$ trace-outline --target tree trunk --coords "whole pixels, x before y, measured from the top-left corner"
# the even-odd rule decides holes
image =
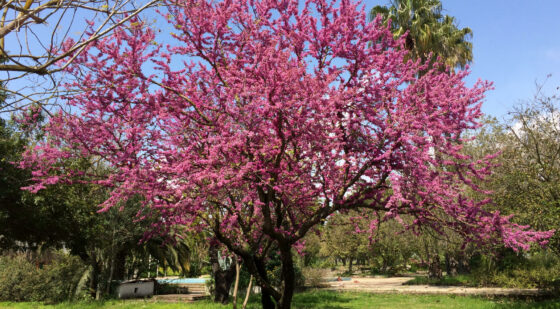
[[[456,276],[458,273],[458,264],[459,264],[456,258],[450,254],[446,252],[445,257],[445,263],[447,276]]]
[[[215,246],[210,246],[210,262],[212,266],[212,271],[215,284],[214,293],[214,301],[219,302],[223,304],[227,303],[229,299],[229,293],[235,274],[235,269],[232,263],[226,270],[222,269],[219,264],[218,253],[218,248]]]
[[[117,252],[115,259],[115,267],[113,277],[116,280],[122,281],[126,279],[126,266],[125,268],[126,262],[126,251],[124,250],[120,250],[122,251]]]
[[[442,271],[441,266],[440,259],[438,254],[434,254],[430,260],[429,268],[429,272],[428,274],[429,278],[442,278]]]
[[[235,268],[236,272],[234,287],[233,296],[233,309],[236,309],[237,307],[237,298],[239,282],[240,272],[240,265],[236,258],[235,264]]]
[[[109,275],[107,279],[107,284],[105,292],[107,296],[108,295],[109,295],[111,291],[111,283],[113,279],[114,270],[115,266],[115,257],[113,254],[111,257],[110,264],[110,268]]]
[[[231,286],[233,282],[234,274],[235,274],[234,270],[231,266],[228,270],[220,270],[214,273],[215,287],[215,291],[214,289],[215,295],[214,300],[223,304],[227,304],[229,300],[229,293]]]
[[[274,309],[275,307],[274,303],[272,299],[272,295],[265,289],[264,290],[261,286],[261,304],[263,309]],[[267,274],[265,265],[263,261],[255,258],[254,263],[257,269],[258,274],[263,281],[268,282],[268,276]]]
[[[95,300],[100,300],[102,296],[101,281],[101,265],[98,265],[100,264],[96,262],[96,265],[98,269],[96,272],[95,287],[94,285],[95,291]]]
[[[151,255],[148,255],[148,278],[151,278]]]
[[[469,258],[466,253],[462,253],[459,255],[458,268],[458,273],[463,274],[470,273],[471,269],[470,270]]]
[[[295,275],[293,259],[290,246],[286,244],[286,246],[280,248],[281,259],[282,263],[281,276],[282,286],[281,293],[281,297],[277,305],[277,309],[290,309],[295,287]]]
[[[250,278],[250,280],[247,288],[245,298],[242,307],[242,309],[246,309],[247,304],[249,299],[252,287],[253,277],[253,275],[251,275]]]
[[[110,259],[109,274],[107,280],[105,291],[105,295],[109,295],[111,291],[111,283],[113,279],[114,270],[115,266],[115,232],[115,228],[113,228],[110,255]]]
[[[349,259],[349,274],[352,275],[353,267],[353,259],[351,256]]]
[[[98,299],[99,295],[98,291],[99,287],[100,266],[99,265],[97,261],[92,257],[91,263],[90,261],[92,267],[91,278],[89,286],[89,290],[90,294],[93,299]]]

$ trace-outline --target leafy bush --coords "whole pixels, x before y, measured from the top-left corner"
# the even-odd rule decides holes
[[[510,253],[503,255],[498,258],[486,256],[479,256],[474,259],[472,275],[478,285],[489,286],[495,286],[517,288],[525,288],[560,289],[560,258],[556,255],[550,252],[544,251],[539,251],[527,256],[518,255],[514,256]]]
[[[28,286],[26,281],[35,276],[36,271],[33,265],[23,256],[23,255],[11,256],[0,256],[0,288],[0,300],[5,301],[24,301],[29,296],[24,286]]]
[[[40,267],[40,264],[22,254],[8,255],[0,256],[0,293],[0,301],[34,301],[59,302],[73,299],[76,294],[76,288],[86,268],[79,258],[62,253],[55,253],[51,262]]]
[[[304,278],[306,284],[312,287],[319,287],[323,285],[324,285],[324,281],[326,276],[326,272],[325,269],[315,268],[311,268],[310,267],[302,269],[302,274]]]
[[[472,273],[468,275],[460,275],[452,277],[446,276],[440,279],[434,278],[418,277],[405,283],[408,285],[429,284],[427,285],[470,286],[494,286],[510,288],[539,288],[556,292],[560,292],[560,258],[551,252],[543,251],[539,251],[526,256],[507,250],[497,251],[496,256],[482,255],[477,255],[472,258],[471,263]]]

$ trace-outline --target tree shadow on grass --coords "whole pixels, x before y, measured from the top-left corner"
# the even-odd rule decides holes
[[[520,295],[498,296],[473,296],[473,298],[477,298],[492,303],[492,309],[504,309],[508,308],[523,309],[560,309],[560,299],[559,294],[553,293],[555,294],[531,295]]]
[[[553,299],[536,299],[532,300],[530,299],[511,301],[503,301],[497,300],[494,308],[499,309],[513,308],[520,309],[560,309],[560,298],[555,298]]]
[[[341,293],[334,291],[311,291],[305,293],[299,294],[295,294],[293,304],[293,308],[314,308],[335,309],[348,308],[348,305],[344,306],[344,304],[348,304],[354,300],[351,295]]]

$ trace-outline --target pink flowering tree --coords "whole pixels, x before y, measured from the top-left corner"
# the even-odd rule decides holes
[[[404,40],[395,40],[379,18],[368,24],[364,10],[351,0],[259,0],[242,1],[170,0],[164,15],[175,29],[173,44],[159,44],[154,30],[134,19],[109,37],[92,42],[65,71],[77,78],[66,86],[76,94],[65,98],[70,111],[54,113],[45,129],[45,141],[29,149],[21,166],[33,168],[34,184],[26,189],[36,191],[56,182],[90,181],[113,188],[110,197],[100,206],[106,210],[133,196],[142,195],[145,209],[159,213],[162,218],[152,232],[165,233],[169,227],[180,223],[193,230],[210,229],[216,239],[241,258],[262,289],[263,307],[290,308],[294,286],[293,248],[301,248],[304,234],[334,213],[364,208],[371,219],[370,231],[383,221],[396,219],[412,230],[424,225],[442,231],[444,227],[463,235],[467,241],[500,242],[517,249],[544,242],[551,232],[535,232],[509,222],[509,218],[482,210],[487,201],[472,201],[464,193],[467,188],[479,190],[474,183],[489,174],[489,160],[473,162],[461,152],[464,131],[477,128],[481,101],[490,83],[480,81],[470,88],[462,82],[467,72],[448,73],[429,69],[425,63],[405,61]],[[69,169],[60,163],[61,159],[84,156],[98,159],[112,169],[104,178],[89,178],[86,172]],[[278,251],[282,260],[281,286],[271,284],[265,268],[269,252]]]

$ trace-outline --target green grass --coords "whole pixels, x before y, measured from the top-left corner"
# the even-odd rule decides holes
[[[425,308],[470,308],[477,309],[494,308],[498,309],[507,308],[518,308],[525,309],[534,308],[545,309],[560,308],[560,299],[539,301],[501,298],[492,299],[479,297],[451,296],[443,295],[417,295],[356,293],[324,291],[311,291],[295,294],[293,308],[307,308],[341,309],[352,308],[356,309],[367,308],[404,308],[408,309]],[[207,301],[203,301],[191,304],[177,304],[155,303],[151,301],[136,300],[120,301],[112,300],[103,302],[64,303],[55,305],[45,305],[37,303],[0,303],[0,308],[33,309],[106,309],[110,308],[119,309],[139,308],[154,309],[220,309],[231,308],[231,305],[220,305]],[[252,309],[260,308],[259,300],[255,296],[248,307]]]

